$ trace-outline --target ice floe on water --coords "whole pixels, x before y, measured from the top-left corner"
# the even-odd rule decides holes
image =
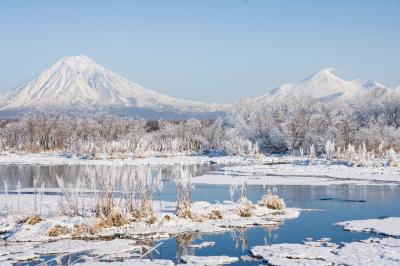
[[[373,232],[379,234],[390,236],[400,237],[400,217],[386,217],[388,218],[377,219],[355,220],[336,223],[336,225],[343,226],[345,230],[351,231],[364,232]]]
[[[400,239],[390,238],[369,238],[369,239],[347,243],[343,243],[337,244],[325,241],[306,241],[302,244],[287,243],[283,244],[275,244],[264,246],[256,246],[251,249],[251,254],[255,257],[259,257],[269,264],[278,266],[295,265],[350,265],[354,266],[377,265],[400,265]]]
[[[122,265],[143,266],[173,266],[174,264],[171,260],[153,259],[155,260],[145,259],[126,259],[128,260],[120,261],[111,261],[113,262],[108,261],[104,262],[100,261],[86,261],[79,263],[81,262],[79,262],[74,265],[95,266],[117,266]]]
[[[202,242],[197,244],[193,244],[189,245],[189,248],[196,249],[200,249],[208,247],[213,247],[215,244],[216,243],[212,241],[208,242],[210,241],[204,241],[206,242]]]
[[[137,245],[135,241],[123,239],[116,239],[108,241],[95,241],[75,240],[66,239],[53,242],[0,242],[0,262],[7,263],[14,263],[20,261],[33,260],[45,256],[55,255],[56,256],[80,253],[84,253],[93,258],[101,259],[103,256],[110,255],[121,255],[118,257],[140,257],[144,250],[148,250],[151,248],[141,245]]]
[[[185,262],[184,266],[185,265],[199,265],[210,266],[228,264],[235,262],[236,262],[240,259],[236,257],[222,256],[200,256],[186,255],[181,257],[181,261]]]

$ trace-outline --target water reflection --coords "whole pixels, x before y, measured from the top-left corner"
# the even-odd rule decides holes
[[[40,165],[18,164],[12,164],[8,165],[0,165],[0,179],[1,183],[6,182],[10,190],[13,190],[17,188],[18,181],[20,181],[22,188],[33,188],[34,184],[34,179],[37,178],[39,184],[44,183],[46,188],[58,188],[57,176],[62,178],[66,186],[75,184],[78,178],[90,179],[91,174],[95,176],[98,181],[109,176],[114,175],[119,177],[125,175],[132,176],[141,168],[147,168],[155,174],[159,171],[161,171],[162,178],[164,181],[173,179],[177,175],[176,172],[180,169],[180,165],[139,166],[115,166],[71,165]],[[220,166],[214,166],[206,164],[184,166],[190,170],[192,176],[197,176],[209,171],[217,170]]]

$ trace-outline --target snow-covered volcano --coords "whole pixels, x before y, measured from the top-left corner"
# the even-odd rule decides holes
[[[363,85],[364,83],[360,81],[347,81],[340,78],[333,74],[331,67],[320,71],[298,83],[292,84],[285,84],[257,98],[260,100],[264,100],[283,101],[291,99],[301,99],[306,97],[323,100],[328,100],[340,98],[343,99],[349,99],[357,95],[366,91]],[[367,85],[372,86],[372,82],[368,82]]]
[[[2,110],[26,108],[41,109],[72,109],[76,108],[92,110],[103,110],[108,108],[127,109],[131,108],[161,112],[186,112],[195,113],[214,112],[219,110],[222,106],[215,104],[208,104],[192,101],[183,100],[167,96],[147,89],[118,75],[98,64],[86,56],[82,55],[62,58],[49,69],[45,71],[24,85],[14,90],[5,97],[1,106]]]

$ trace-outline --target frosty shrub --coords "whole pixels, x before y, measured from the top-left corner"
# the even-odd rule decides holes
[[[281,210],[285,209],[285,203],[283,199],[276,195],[271,192],[268,192],[267,194],[263,196],[263,198],[257,203],[261,206],[276,210]]]
[[[396,152],[391,148],[387,151],[387,165],[391,166],[392,167],[397,167],[398,165]]]
[[[192,180],[192,175],[188,167],[182,166],[179,174],[176,181],[177,193],[177,208],[176,212],[178,217],[187,218],[194,218],[192,211],[192,192],[194,188],[194,184]]]

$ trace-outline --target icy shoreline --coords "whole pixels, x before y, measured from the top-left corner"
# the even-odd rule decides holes
[[[152,156],[152,157],[129,159],[102,159],[96,160],[73,157],[69,157],[65,154],[59,153],[18,154],[12,153],[4,153],[0,155],[0,165],[15,164],[42,165],[75,165],[98,166],[152,166],[197,165],[201,164],[216,165],[226,165],[219,171],[210,173],[193,178],[193,183],[222,185],[241,184],[246,181],[248,185],[266,185],[270,186],[281,185],[340,185],[344,184],[365,185],[400,185],[400,168],[396,167],[382,166],[381,162],[365,167],[348,166],[344,164],[333,164],[328,162],[323,159],[315,159],[311,161],[299,157],[285,156],[223,156],[189,155],[179,155],[160,157]]]
[[[223,167],[220,171],[198,176],[192,179],[195,183],[204,184],[216,184],[220,185],[241,184],[244,180],[250,185],[265,185],[269,186],[282,185],[319,185],[339,185],[343,184],[366,185],[400,185],[400,169],[396,167],[386,167],[382,166],[376,167],[354,167],[343,165],[333,165],[318,161],[314,164],[300,164],[294,157],[290,163],[290,158],[285,159],[274,163],[230,166]]]
[[[0,154],[0,165],[9,164],[21,164],[44,165],[88,165],[111,166],[134,166],[157,165],[173,165],[178,164],[183,165],[208,164],[237,164],[250,163],[258,161],[263,161],[265,157],[243,156],[218,156],[196,155],[182,155],[160,156],[153,156],[142,158],[114,159],[90,159],[77,157],[73,157],[63,153],[50,152],[48,153],[27,154],[5,153]]]

